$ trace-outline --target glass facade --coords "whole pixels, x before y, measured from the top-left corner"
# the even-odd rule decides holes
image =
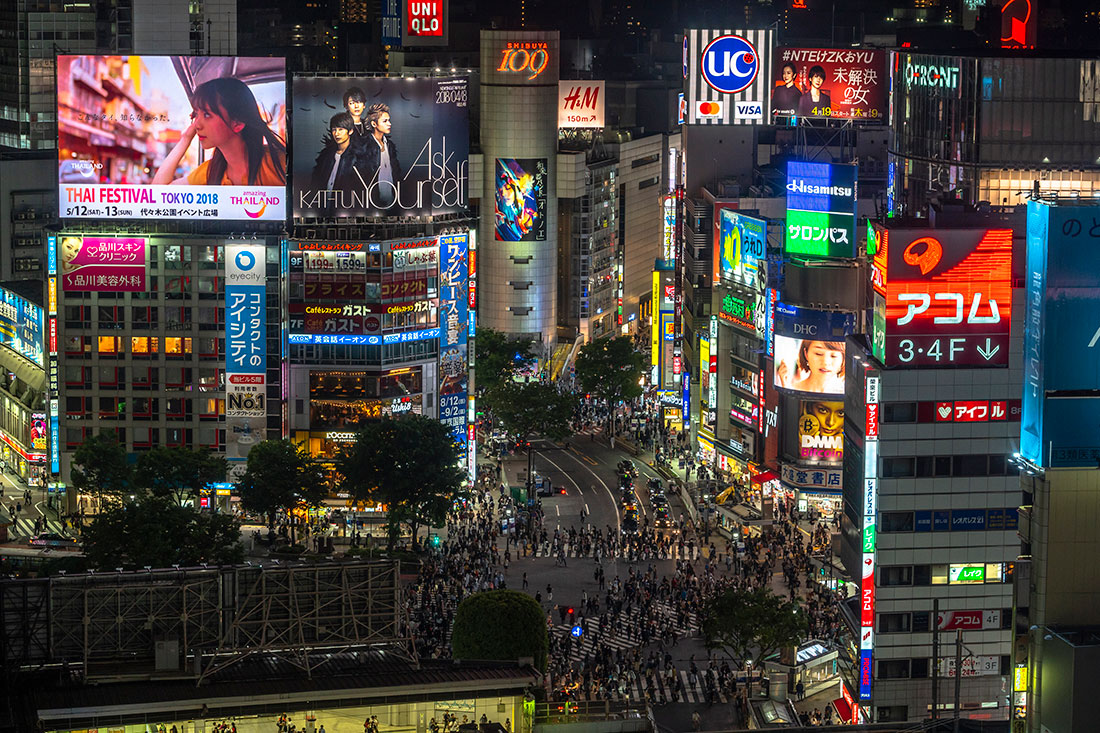
[[[1088,195],[1100,188],[1100,160],[1096,157],[1100,139],[1100,92],[1097,61],[1054,58],[990,58],[898,53],[895,58],[893,86],[891,163],[895,171],[895,207],[898,213],[919,214],[933,197],[947,198],[954,194],[971,204],[986,201],[993,205],[1020,205],[1038,180],[1042,191]]]

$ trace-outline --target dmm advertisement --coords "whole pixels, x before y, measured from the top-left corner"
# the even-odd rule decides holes
[[[57,59],[58,140],[60,207],[61,218],[232,220],[285,220],[286,211],[286,109],[285,62],[283,58],[60,55]]]
[[[887,99],[888,86],[886,50],[875,49],[778,48],[776,52],[775,74],[771,96],[772,115],[777,118],[791,116],[869,121],[885,124],[888,116]]]
[[[785,240],[785,250],[788,255],[850,258],[855,256],[856,184],[857,166],[849,165],[789,161],[787,171],[787,228]]]
[[[532,159],[498,158],[495,162],[495,241],[519,242],[524,241],[546,241],[547,217],[548,167],[546,158]]]
[[[800,401],[800,414],[798,424],[798,458],[801,463],[813,465],[841,466],[843,461],[843,441],[844,407],[843,401],[804,401]]]
[[[342,76],[338,77],[295,77],[292,84],[295,106],[292,189],[293,215],[297,218],[332,218],[371,216],[426,216],[464,211],[468,203],[468,81],[465,77],[412,79]]]

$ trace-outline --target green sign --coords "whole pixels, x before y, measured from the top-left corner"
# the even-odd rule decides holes
[[[863,553],[871,553],[875,552],[875,525],[872,524],[864,527],[863,532]]]
[[[984,583],[985,571],[984,565],[973,566],[951,565],[949,571],[949,583]]]
[[[872,336],[871,343],[873,356],[880,362],[885,362],[886,318],[886,305],[885,298],[880,294],[874,291],[873,296],[874,302]]]
[[[788,210],[787,217],[785,252],[789,255],[804,255],[822,257],[851,257],[854,249],[855,219],[854,214],[793,210]]]

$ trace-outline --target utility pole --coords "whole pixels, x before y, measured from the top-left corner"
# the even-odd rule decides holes
[[[954,698],[954,733],[959,733],[960,719],[961,684],[962,668],[962,629],[957,629],[956,634],[955,665]]]
[[[933,609],[931,621],[932,633],[932,702],[931,719],[934,721],[938,719],[939,677],[938,667],[939,665],[939,643],[938,634],[939,612],[939,598],[933,600]]]

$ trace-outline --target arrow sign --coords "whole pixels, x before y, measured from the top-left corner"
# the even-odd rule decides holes
[[[981,345],[977,345],[977,353],[987,361],[991,360],[999,351],[1000,347],[999,345],[991,345],[991,339],[987,338],[984,349]]]

